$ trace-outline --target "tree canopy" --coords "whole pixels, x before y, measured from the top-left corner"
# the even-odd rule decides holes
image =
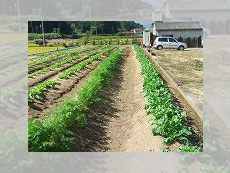
[[[62,34],[83,34],[81,33],[90,34],[115,34],[119,32],[126,31],[128,31],[135,28],[143,27],[142,25],[133,21],[67,21],[44,21],[44,29],[45,33],[59,32]],[[31,33],[41,33],[41,21],[29,21],[28,26],[28,32]]]

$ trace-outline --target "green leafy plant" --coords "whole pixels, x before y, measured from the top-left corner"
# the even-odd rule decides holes
[[[69,69],[60,75],[59,76],[60,79],[66,79],[73,74],[74,74],[78,71],[82,70],[83,69],[89,64],[90,64],[94,61],[99,59],[102,55],[109,52],[113,50],[116,46],[114,46],[106,50],[100,52],[99,54],[95,55],[84,61]]]
[[[45,90],[53,88],[57,83],[56,81],[47,81],[49,82],[42,83],[35,87],[34,87],[28,91],[28,102],[32,103],[33,102],[36,100],[34,99],[43,100],[42,94]]]
[[[70,63],[77,59],[78,59],[83,56],[86,55],[91,56],[92,54],[96,54],[94,53],[99,51],[97,50],[93,50],[95,51],[85,52],[75,56],[70,57],[59,62],[52,64],[51,66],[45,67],[40,70],[34,72],[28,75],[29,78],[39,74],[41,74],[45,72],[49,71],[57,67],[60,67],[68,63]],[[102,49],[105,48],[104,46]]]
[[[71,127],[83,126],[87,124],[86,117],[84,113],[85,108],[95,102],[99,100],[102,87],[110,82],[114,71],[117,67],[122,55],[122,50],[117,50],[110,54],[106,59],[102,61],[98,68],[94,70],[90,79],[86,81],[82,89],[78,91],[78,95],[77,100],[64,100],[58,108],[54,109],[49,117],[44,117],[42,121],[35,119],[30,119],[28,122],[28,139],[29,151],[69,151],[71,150],[74,138],[72,137],[74,133]]]
[[[162,152],[170,152],[170,149],[162,149]]]
[[[152,63],[146,56],[142,49],[135,45],[134,47],[137,54],[137,57],[141,65],[142,71],[142,75],[144,79],[143,90],[144,88],[144,95],[148,102],[145,106],[146,112],[155,116],[148,122],[155,125],[152,129],[153,135],[159,135],[164,137],[163,143],[168,144],[175,142],[176,140],[186,144],[189,142],[187,137],[192,134],[189,128],[183,124],[184,119],[186,118],[186,114],[180,108],[173,105],[173,98],[170,92]]]
[[[44,44],[42,39],[38,39],[34,41],[34,43],[40,46],[42,46]],[[45,44],[47,44],[49,42],[45,40]]]
[[[46,59],[42,58],[44,60],[40,60],[36,59],[36,61],[29,64],[28,66],[29,68],[37,65],[50,62],[60,59],[64,57],[71,56],[78,54],[83,53],[89,50],[94,50],[98,48],[96,47],[88,47],[88,48],[78,51],[74,50],[76,49],[72,50],[67,50],[67,51],[59,53],[59,55],[52,54],[45,57],[45,58]]]
[[[190,146],[187,144],[178,148],[178,151],[185,152],[201,152],[204,150],[200,147]]]

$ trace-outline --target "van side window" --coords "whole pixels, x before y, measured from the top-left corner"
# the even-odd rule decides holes
[[[170,38],[169,37],[169,42],[176,42],[174,39]]]
[[[163,42],[168,42],[167,38],[159,38],[158,41]]]

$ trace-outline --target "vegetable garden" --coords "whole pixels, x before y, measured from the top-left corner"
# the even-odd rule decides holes
[[[35,55],[29,56],[28,61],[29,78],[28,102],[29,106],[28,111],[28,137],[29,151],[110,151],[110,146],[109,139],[112,139],[111,143],[116,143],[114,135],[111,137],[108,129],[114,125],[112,119],[120,119],[119,114],[125,115],[128,109],[133,109],[132,106],[124,109],[119,107],[131,104],[132,99],[128,100],[135,93],[127,94],[130,90],[135,90],[135,84],[132,84],[133,77],[127,78],[130,74],[129,70],[134,70],[138,73],[139,77],[143,78],[143,82],[138,81],[143,88],[141,86],[139,93],[143,91],[143,95],[138,99],[142,101],[146,100],[145,107],[139,108],[148,115],[151,115],[150,119],[144,121],[145,126],[151,126],[152,130],[145,129],[144,133],[150,137],[156,136],[162,141],[162,145],[159,150],[165,152],[173,151],[192,152],[197,152],[202,151],[202,143],[200,139],[194,139],[197,135],[189,124],[188,115],[179,105],[175,105],[176,100],[169,90],[167,85],[140,47],[136,45],[86,45],[65,50],[41,53]],[[127,133],[136,127],[123,125],[121,128],[126,129]],[[117,151],[125,151],[120,146],[126,146],[125,142],[119,142]],[[120,99],[116,96],[123,92],[128,95]],[[118,131],[117,136],[125,135],[117,128]],[[148,143],[148,148],[154,148],[153,143]],[[130,83],[132,88],[128,88],[125,82]],[[130,121],[130,118],[127,113],[127,120]],[[101,141],[101,136],[106,141]],[[122,89],[122,84],[126,87]],[[131,114],[131,119],[135,113]],[[134,67],[132,63],[137,64]],[[104,103],[109,100],[107,104]]]

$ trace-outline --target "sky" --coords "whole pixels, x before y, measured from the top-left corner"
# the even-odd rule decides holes
[[[135,23],[139,23],[143,25],[144,27],[148,27],[154,22],[152,21],[134,21]]]

